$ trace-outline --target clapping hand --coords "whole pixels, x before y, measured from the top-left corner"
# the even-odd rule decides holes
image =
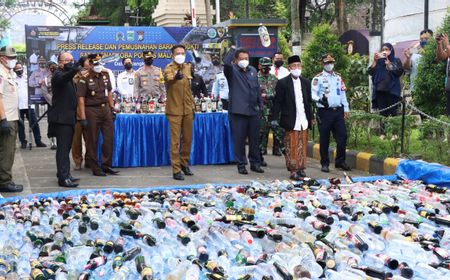
[[[178,70],[175,76],[176,81],[177,80],[179,80],[183,79],[184,75],[185,74],[183,74]]]

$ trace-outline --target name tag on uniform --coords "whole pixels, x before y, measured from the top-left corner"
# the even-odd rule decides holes
[[[133,85],[134,83],[134,78],[128,78],[128,81],[129,85]]]

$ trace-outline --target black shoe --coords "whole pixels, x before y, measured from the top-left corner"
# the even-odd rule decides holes
[[[259,173],[264,173],[264,170],[259,166],[252,166],[250,167],[251,171]]]
[[[283,154],[279,151],[281,150],[275,150],[271,153],[275,156],[280,156]]]
[[[42,142],[38,142],[37,144],[36,142],[36,147],[47,147],[47,145]]]
[[[22,192],[23,190],[23,185],[17,184],[16,184],[13,182],[8,182],[10,183],[0,184],[0,192]]]
[[[303,170],[299,170],[301,171],[297,171],[297,175],[301,178],[303,178],[307,177],[305,171]]]
[[[50,150],[51,149],[52,150],[56,150],[57,149],[57,145],[55,144],[51,144]]]
[[[105,172],[99,169],[94,170],[92,171],[94,176],[106,176]]]
[[[260,164],[262,167],[267,167],[267,162],[264,161],[266,160],[262,160]]]
[[[80,178],[76,178],[71,176],[73,175],[69,175],[69,179],[73,182],[76,182],[80,180]]]
[[[324,164],[321,168],[321,171],[327,173],[329,173],[329,167],[325,165]]]
[[[267,155],[267,150],[264,150],[262,153],[262,155]]]
[[[175,173],[173,175],[173,179],[178,180],[183,180],[185,179],[183,174],[180,172]]]
[[[27,147],[27,142],[22,142],[21,145],[21,149],[26,149]]]
[[[91,168],[89,163],[85,162],[85,163],[84,167],[88,169],[90,169]]]
[[[118,175],[116,174],[120,173],[120,171],[116,171],[108,167],[104,166],[102,166],[102,171],[105,173],[112,175]]]
[[[289,176],[290,180],[296,181],[300,181],[301,179],[297,173],[291,173],[290,178]]]
[[[351,171],[351,169],[345,162],[341,164],[337,164],[336,163],[335,168],[339,168],[345,171]]]
[[[195,174],[190,170],[189,166],[186,166],[186,167],[182,165],[181,164],[181,169],[184,174],[184,175],[189,176],[191,176]]]
[[[239,167],[238,168],[238,173],[240,174],[247,175],[248,173],[247,168],[246,170],[245,166],[241,166]]]
[[[69,177],[68,179],[62,180],[58,180],[58,185],[62,187],[66,187],[73,188],[78,186],[78,184],[73,182]]]

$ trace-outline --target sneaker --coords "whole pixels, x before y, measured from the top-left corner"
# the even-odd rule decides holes
[[[36,147],[47,147],[47,145],[42,142],[38,142],[37,144],[36,142]]]

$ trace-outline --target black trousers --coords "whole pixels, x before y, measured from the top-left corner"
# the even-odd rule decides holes
[[[384,91],[377,91],[376,99],[378,110],[381,110],[390,106],[394,104],[399,101],[399,97],[396,96]],[[380,113],[383,116],[393,116],[397,115],[398,105],[388,110],[386,110]]]
[[[229,115],[231,123],[233,141],[234,143],[235,157],[238,167],[244,166],[248,164],[247,158],[245,154],[245,144],[247,137],[249,142],[249,150],[248,159],[250,162],[251,166],[259,167],[261,162],[259,147],[260,115],[250,116],[230,113]]]
[[[447,116],[450,116],[450,91],[446,91],[446,112]]]
[[[36,144],[41,142],[41,136],[40,131],[39,124],[36,123],[37,119],[36,117],[35,110],[31,108],[32,109],[20,109],[20,119],[23,121],[27,118],[30,127],[33,126],[32,129],[34,137],[35,142]],[[20,122],[19,121],[18,130],[19,139],[21,143],[25,143],[27,142],[26,138],[25,129],[24,123]],[[32,125],[35,124],[34,126]]]
[[[334,110],[331,108],[328,109],[320,108],[319,107],[318,112],[321,123],[319,126],[320,140],[320,146],[321,166],[328,166],[330,161],[329,160],[329,152],[330,132],[332,132],[337,145],[336,152],[336,157],[335,164],[338,165],[345,163],[345,156],[346,148],[347,134],[344,116],[344,112],[343,108],[341,108]]]
[[[229,102],[229,101],[225,99],[221,99],[223,107],[223,110],[228,110]]]
[[[71,148],[74,130],[74,125],[58,124],[52,123],[51,125],[54,132],[56,136],[57,142],[56,160],[57,168],[57,176],[59,180],[64,180],[70,177],[70,158],[69,156]]]

